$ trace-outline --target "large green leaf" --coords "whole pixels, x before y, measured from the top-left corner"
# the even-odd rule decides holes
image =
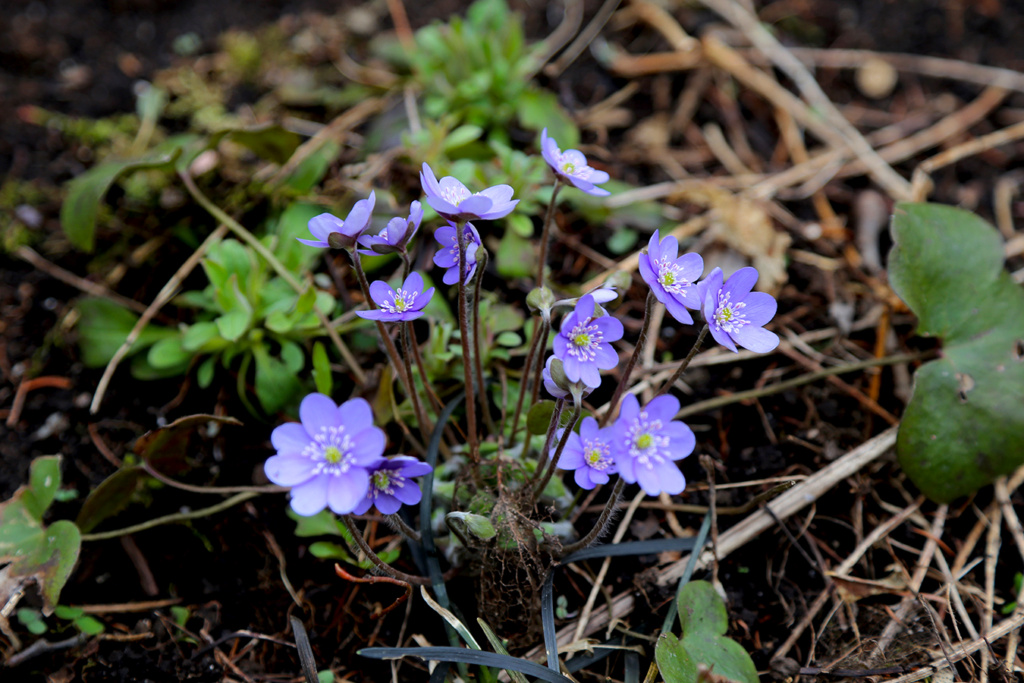
[[[78,301],[76,307],[80,314],[80,321],[78,327],[80,335],[79,342],[84,364],[89,367],[100,367],[106,365],[125,341],[138,320],[138,316],[113,302],[102,298],[87,297]],[[143,330],[129,351],[129,355],[135,354],[162,339],[179,336],[177,330],[149,323]]]
[[[80,548],[81,536],[77,527],[69,521],[61,520],[47,527],[42,524],[42,517],[52,501],[60,484],[60,456],[43,456],[32,462],[29,485],[20,487],[11,499],[0,503],[0,564],[9,563],[5,570],[6,580],[0,583],[0,603],[6,604],[14,593],[32,581],[37,583],[44,602],[43,614],[51,614],[77,560]]]
[[[162,167],[170,168],[182,150],[178,147],[171,151],[157,151],[140,159],[120,161],[109,161],[95,166],[71,181],[68,186],[68,192],[60,212],[61,225],[69,240],[74,246],[84,251],[91,252],[95,245],[95,228],[97,213],[101,202],[112,184],[123,174],[137,170]]]
[[[895,291],[919,318],[918,333],[939,338],[943,342],[942,357],[926,364],[916,371],[913,395],[902,420],[897,443],[899,462],[915,484],[931,499],[944,503],[969,493],[1024,464],[1024,293],[1003,269],[1003,246],[996,229],[971,213],[944,205],[898,204],[891,229],[895,244],[889,258],[890,281]]]

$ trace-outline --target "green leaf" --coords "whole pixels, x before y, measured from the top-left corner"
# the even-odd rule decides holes
[[[255,388],[256,394],[264,411],[269,414],[274,414],[280,410],[302,391],[302,384],[294,372],[290,371],[285,363],[271,356],[265,346],[261,344],[254,347],[253,352],[256,361],[255,382]]]
[[[523,344],[523,340],[519,333],[511,331],[506,331],[499,333],[495,340],[498,345],[510,348],[517,348]]]
[[[237,342],[245,333],[248,329],[253,318],[251,310],[241,309],[237,309],[216,318],[215,323],[219,333],[224,339],[230,342]]]
[[[211,357],[202,362],[197,371],[197,382],[200,387],[204,389],[209,387],[212,382],[214,376],[216,361],[216,357]]]
[[[614,231],[611,237],[607,240],[606,245],[610,252],[616,255],[622,255],[633,249],[638,240],[638,235],[636,231],[624,228]]]
[[[152,346],[147,355],[147,360],[154,368],[161,369],[182,367],[187,366],[194,354],[183,347],[183,340],[181,336],[162,339]]]
[[[531,130],[539,131],[546,127],[550,137],[554,138],[562,151],[577,147],[579,143],[579,132],[572,120],[558,102],[557,96],[551,92],[532,88],[522,93],[515,104],[518,118],[524,127]]]
[[[507,229],[500,243],[495,258],[496,268],[500,276],[507,278],[514,278],[527,277],[534,272],[536,264],[536,256],[532,242],[519,236],[514,230]]]
[[[287,130],[276,124],[271,124],[262,126],[233,130],[228,135],[230,139],[246,147],[259,156],[279,164],[285,163],[291,156],[301,143],[301,139],[298,134]]]
[[[199,351],[210,342],[219,336],[218,327],[214,322],[208,321],[204,321],[195,323],[188,328],[183,335],[181,341],[182,348],[187,351],[194,352]]]
[[[537,435],[546,435],[551,421],[555,406],[555,401],[549,400],[543,400],[531,406],[527,416],[527,428],[530,434]]]
[[[295,535],[299,537],[309,537],[325,535],[339,535],[347,538],[349,534],[342,524],[330,510],[324,510],[312,516],[303,516],[299,515],[289,508],[286,513],[289,518],[296,522]]]
[[[297,238],[312,239],[308,226],[310,219],[324,212],[324,206],[301,202],[294,202],[280,215],[272,232],[277,238],[277,244],[273,253],[288,270],[298,275],[308,271],[312,264],[322,257],[323,251],[309,247],[297,241]]]
[[[356,561],[346,549],[340,545],[334,543],[323,541],[320,541],[310,544],[309,551],[313,556],[319,559],[333,559],[342,561],[354,565]]]
[[[48,629],[38,610],[27,608],[18,608],[16,614],[19,621],[34,635],[41,635],[47,632]]]
[[[711,670],[714,675],[723,679],[740,683],[759,683],[757,670],[748,653],[735,641],[726,637],[699,631],[692,634],[686,634],[679,643],[696,665],[703,665]]]
[[[678,596],[678,614],[683,634],[688,634],[695,631],[700,631],[717,635],[724,635],[728,628],[728,614],[726,606],[712,584],[706,581],[691,581],[682,588]]]
[[[85,611],[79,607],[73,607],[65,605],[58,605],[55,609],[54,613],[59,619],[72,620],[83,615]]]
[[[663,633],[658,640],[655,652],[655,658],[662,677],[666,683],[694,683],[697,679],[697,670],[696,665],[676,637],[670,633]]]
[[[75,619],[73,622],[74,626],[85,635],[93,636],[104,632],[105,628],[103,624],[95,618],[86,615]]]
[[[312,356],[313,376],[317,392],[330,396],[332,392],[333,375],[330,366],[330,362],[324,345],[320,342],[315,342],[313,348]]]
[[[75,306],[80,315],[79,328],[79,342],[82,354],[82,361],[88,367],[100,367],[106,365],[125,341],[138,320],[137,316],[106,299],[89,297],[79,300]],[[129,351],[130,356],[150,346],[161,339],[176,336],[180,333],[176,330],[150,324],[145,327]]]
[[[60,213],[60,223],[71,244],[83,251],[92,252],[95,245],[95,224],[100,204],[112,184],[123,174],[138,170],[162,167],[170,167],[181,153],[180,147],[169,153],[154,153],[140,159],[124,161],[109,161],[98,165],[75,178],[68,185],[68,191]]]
[[[31,463],[29,485],[23,496],[23,501],[26,508],[36,520],[41,521],[44,514],[54,499],[61,482],[60,468],[61,456],[42,456],[34,459]]]
[[[899,204],[892,225],[895,244],[889,258],[890,280],[894,289],[919,318],[918,333],[939,337],[943,343],[942,357],[924,364],[915,374],[913,395],[901,422],[897,443],[899,463],[922,492],[934,501],[947,502],[967,494],[1024,464],[1024,292],[1003,269],[1003,248],[997,231],[975,215],[955,208],[928,204]]]
[[[328,141],[298,164],[287,180],[288,186],[300,193],[307,193],[324,178],[331,165],[338,157],[341,151],[341,146],[333,140]]]
[[[108,477],[89,493],[75,521],[76,524],[83,533],[88,533],[97,527],[100,523],[124,510],[131,502],[139,484],[146,476],[140,468],[127,465]]]

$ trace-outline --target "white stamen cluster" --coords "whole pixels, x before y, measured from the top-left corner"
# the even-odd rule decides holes
[[[681,275],[681,267],[673,260],[663,258],[656,262],[658,277],[658,281],[666,291],[672,294],[679,294],[687,287],[693,284]]]
[[[392,496],[397,488],[403,488],[405,484],[405,477],[400,474],[398,470],[391,470],[384,469],[374,472],[371,478],[371,483],[376,495],[384,494]]]
[[[583,455],[587,466],[598,471],[604,471],[613,464],[611,453],[610,445],[601,439],[594,439],[583,441]]]
[[[731,303],[731,294],[725,293],[719,293],[718,304],[714,316],[715,321],[721,329],[730,334],[749,324],[745,314],[739,312],[746,306],[745,302]]]
[[[441,189],[441,195],[444,200],[456,207],[464,200],[472,195],[466,187],[453,184]]]
[[[600,347],[604,335],[592,318],[588,318],[575,325],[569,335],[570,343],[566,352],[581,362],[589,362],[596,359],[596,349]]]
[[[408,291],[400,288],[395,291],[395,295],[392,301],[385,301],[380,304],[382,309],[389,313],[403,313],[410,310],[420,292],[414,291]]]
[[[351,453],[354,443],[351,437],[345,433],[345,426],[322,426],[311,442],[302,450],[302,455],[311,459],[317,463],[313,475],[324,473],[336,476],[346,473],[352,465],[353,459]]]
[[[637,464],[653,470],[654,465],[664,463],[667,459],[662,452],[670,444],[670,437],[658,434],[663,427],[661,420],[650,420],[647,411],[641,411],[627,431],[627,448],[630,456],[636,459]]]

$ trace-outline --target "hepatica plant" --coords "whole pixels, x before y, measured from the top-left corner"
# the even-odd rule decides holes
[[[406,582],[426,584],[433,580],[396,568],[372,553],[352,516],[382,515],[412,543],[436,543],[464,561],[479,561],[487,572],[514,560],[539,585],[550,564],[594,543],[606,532],[626,485],[636,485],[649,496],[682,494],[687,484],[679,463],[699,449],[693,430],[678,418],[680,400],[670,392],[707,334],[732,353],[743,347],[762,354],[776,348],[779,337],[765,329],[777,309],[773,297],[753,290],[758,271],[745,267],[728,277],[716,267],[704,278],[705,263],[698,253],[682,253],[676,237],[654,233],[638,261],[646,298],[644,318],[627,360],[622,360],[626,330],[613,305],[631,284],[616,278],[584,294],[560,299],[554,289],[580,290],[569,284],[547,285],[547,244],[560,186],[600,197],[608,177],[577,150],[563,150],[544,130],[539,148],[556,185],[543,222],[535,287],[523,301],[498,304],[488,289],[489,240],[496,222],[512,214],[520,200],[509,185],[475,188],[424,163],[420,173],[422,196],[380,228],[374,228],[374,194],[356,201],[345,219],[326,213],[312,217],[302,243],[351,264],[362,293],[355,315],[364,330],[374,325],[387,365],[373,372],[383,386],[369,382],[343,397],[314,392],[300,402],[297,421],[281,423],[270,435],[276,453],[265,462],[266,477],[289,490],[291,509],[302,518],[330,512],[341,517],[349,537],[381,571]],[[683,326],[705,319],[690,352],[647,400],[632,392],[630,378],[646,343],[655,307],[661,305]],[[606,486],[604,513],[577,532],[567,518],[573,489],[591,491]],[[522,351],[518,356],[485,353],[485,343],[494,335]],[[437,213],[432,240],[417,240],[426,205]],[[397,254],[371,283],[366,259]],[[440,507],[451,535],[438,539],[430,520]],[[533,313],[528,329],[523,327],[512,303]],[[451,326],[437,317],[446,305],[454,309]],[[419,531],[406,521],[419,503]],[[445,375],[443,358],[454,361]],[[511,314],[513,327],[501,327]]]

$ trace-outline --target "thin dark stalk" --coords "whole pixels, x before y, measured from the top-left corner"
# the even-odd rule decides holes
[[[380,321],[374,321],[385,348],[386,352],[407,395],[412,396],[414,389],[410,376],[405,375],[405,366],[384,323]],[[372,309],[378,308],[370,294],[368,281],[361,265],[360,259],[356,252],[349,250],[349,255],[356,273],[359,284],[367,304]]]
[[[398,513],[386,515],[386,522],[408,538],[416,542],[421,541],[421,536],[420,532],[413,529],[406,523]]]
[[[667,392],[683,374],[699,349],[709,330],[709,326],[705,324],[693,346],[688,354],[674,373],[661,387],[656,393],[655,397],[659,396]]]
[[[560,398],[556,402],[546,435],[545,442],[537,462],[535,470],[531,479],[531,483],[535,482],[541,473],[547,463],[547,459],[561,415],[563,411],[565,402],[565,398]]]
[[[542,383],[542,372],[545,364],[543,351],[546,347],[547,339],[550,328],[550,322],[546,321],[542,331],[542,335],[540,349],[540,353],[537,354],[534,360],[534,367],[530,393],[531,406],[537,402],[539,394],[539,390]]]
[[[562,552],[563,557],[588,547],[604,534],[620,499],[625,486],[624,480],[619,476],[608,501],[597,522],[588,534],[581,540],[563,547]]]
[[[645,305],[645,312],[641,330],[633,352],[625,368],[611,399],[608,404],[608,408],[602,419],[601,426],[607,423],[614,415],[624,391],[627,387],[630,376],[644,348],[651,322],[654,305],[656,298],[653,292],[649,290]]]
[[[361,532],[350,515],[342,515],[341,518],[353,539],[360,549],[374,565],[384,573],[394,578],[416,585],[432,585],[429,578],[410,575],[394,568],[379,558],[363,537]]]
[[[534,503],[538,499],[552,477],[571,434],[580,417],[582,410],[580,405],[577,401],[574,405],[573,414],[564,430],[551,460],[544,475],[534,490]]]
[[[407,251],[403,248],[401,252],[401,256],[403,263],[402,278],[403,283],[409,275],[411,271],[411,259]]]
[[[463,353],[464,382],[467,393],[471,398],[474,392],[472,349],[469,326],[470,311],[466,288],[467,272],[466,254],[467,244],[464,226],[466,222],[460,221],[456,224],[457,240],[459,255],[458,310],[458,315],[460,331],[460,341]],[[475,464],[479,462],[479,448],[477,440],[476,409],[476,401],[469,397],[465,402],[467,425],[467,443],[469,448],[470,460]]]
[[[409,380],[411,392],[410,397],[413,404],[414,411],[422,434],[429,435],[433,429],[433,424],[429,422],[426,412],[421,404],[414,380],[411,364],[411,358],[412,354],[410,336],[410,322],[406,321],[401,325],[401,335],[405,352],[402,356],[405,373]]]
[[[480,314],[481,284],[484,272],[488,263],[488,253],[482,245],[477,250],[477,269],[474,284],[474,293],[472,303],[473,314],[472,323],[473,331],[474,365],[479,396],[481,412],[489,433],[497,437],[499,433],[490,411],[489,402],[483,376],[483,368],[480,341]]]
[[[560,179],[556,176],[551,199],[546,213],[541,236],[538,269],[538,273],[536,279],[537,287],[543,287],[550,229],[553,219],[557,196],[561,186]]]
[[[519,388],[519,393],[513,415],[511,435],[510,439],[514,440],[522,411],[525,396],[528,389],[528,382],[531,372],[531,368],[538,343],[541,337],[541,329],[544,321],[538,319],[535,323],[530,344],[522,371]]]

